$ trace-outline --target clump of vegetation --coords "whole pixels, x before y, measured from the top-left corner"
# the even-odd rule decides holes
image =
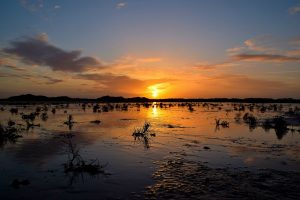
[[[273,129],[272,121],[273,120],[267,119],[262,123],[262,127],[265,131],[269,131],[272,127]]]
[[[5,126],[0,123],[0,142],[1,144],[5,144],[7,142],[15,142],[17,138],[21,137],[23,136],[18,133],[22,130],[18,127],[17,127],[16,123],[10,120],[9,120],[7,124],[7,126]]]
[[[100,106],[97,104],[93,106],[93,112],[96,113],[94,112],[99,112]]]
[[[29,120],[33,122],[34,121],[36,117],[36,113],[31,113],[27,115],[25,114],[22,115],[22,119],[25,120]]]
[[[47,112],[43,112],[45,113],[42,113],[41,118],[43,121],[47,121],[48,117],[48,116]]]
[[[98,125],[102,122],[99,120],[95,120],[90,122],[91,123],[98,124]]]
[[[241,120],[241,113],[239,112],[237,113],[236,114],[234,118],[237,123],[239,123]]]
[[[89,163],[85,161],[82,157],[79,152],[79,148],[75,147],[77,146],[73,144],[70,137],[67,138],[69,139],[65,142],[67,145],[68,159],[67,163],[64,164],[64,167],[65,173],[73,172],[74,173],[88,173],[92,175],[95,175],[100,173],[104,173],[104,169],[103,171],[104,166],[101,166],[98,161],[96,159],[89,162]]]
[[[145,122],[143,126],[144,127],[138,128],[136,128],[133,132],[132,136],[139,137],[139,136],[143,136],[147,135],[148,132],[150,128],[151,124],[149,122]]]
[[[247,124],[249,125],[249,129],[252,130],[256,128],[258,123],[258,120],[257,119],[253,114],[245,113],[243,117],[243,121]]]
[[[147,149],[150,148],[150,137],[154,137],[156,136],[155,133],[150,133],[150,129],[151,125],[149,122],[145,122],[143,126],[144,127],[138,128],[136,128],[133,132],[132,136],[133,136],[135,141],[140,141],[145,145],[143,146]]]
[[[191,112],[195,111],[194,110],[193,106],[191,105],[193,104],[188,104],[188,110]]]
[[[64,124],[68,125],[69,129],[71,130],[73,126],[73,124],[76,122],[73,120],[73,116],[72,115],[68,115],[67,121],[64,122]]]
[[[222,126],[224,128],[229,128],[229,122],[228,121],[219,119],[215,119],[216,127]]]
[[[18,108],[11,108],[10,111],[11,114],[18,114]]]
[[[285,117],[279,116],[277,116],[271,119],[266,119],[262,124],[262,128],[263,128],[267,131],[271,129],[274,129],[278,139],[282,139],[283,136],[288,132],[289,128],[288,129],[288,124],[284,118]]]
[[[39,113],[34,112],[36,113],[31,113],[27,115],[26,114],[22,114],[22,119],[26,122],[27,130],[36,126],[40,126],[40,124],[34,124],[34,121],[36,117],[38,114]]]

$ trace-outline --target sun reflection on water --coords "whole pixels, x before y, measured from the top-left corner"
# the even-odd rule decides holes
[[[160,113],[159,107],[158,109],[157,107],[157,103],[155,102],[153,102],[150,109],[149,110],[149,117],[151,118],[155,118],[159,117]]]

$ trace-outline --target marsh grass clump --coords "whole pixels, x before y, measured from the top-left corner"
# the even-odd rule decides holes
[[[239,112],[237,113],[236,113],[234,118],[237,123],[240,123],[241,119],[241,113]]]
[[[282,116],[278,116],[273,119],[275,132],[276,134],[278,139],[282,139],[284,135],[288,132],[289,129],[287,127],[288,125],[284,118]]]
[[[143,126],[144,127],[138,128],[136,128],[133,132],[132,136],[139,137],[139,136],[143,136],[147,135],[148,132],[150,128],[151,124],[149,122],[145,122]]]
[[[243,117],[243,121],[247,124],[249,125],[249,129],[252,130],[256,128],[258,124],[258,120],[257,119],[254,115],[250,113],[249,115],[249,113],[245,113]]]
[[[25,114],[22,115],[22,118],[26,123],[27,130],[29,130],[29,129],[34,127],[37,126],[38,126],[39,128],[40,124],[34,124],[35,118],[36,120],[37,113],[35,112],[36,113],[31,113],[27,115]]]
[[[72,115],[68,115],[67,119],[68,120],[63,123],[67,125],[68,125],[69,129],[71,130],[73,126],[73,124],[76,122],[73,120],[73,116]]]
[[[41,118],[43,121],[47,121],[48,117],[48,116],[47,112],[45,112],[41,114]]]
[[[93,106],[93,111],[94,113],[99,112],[100,106],[97,104]],[[85,110],[85,107],[84,108]]]
[[[10,111],[11,114],[18,114],[18,108],[11,108]]]
[[[274,129],[278,139],[282,139],[285,134],[290,130],[293,132],[292,129],[294,128],[290,129],[288,128],[288,124],[284,117],[280,116],[275,116],[275,117],[271,119],[267,119],[263,122],[261,126],[265,131],[269,131],[270,129]]]
[[[87,173],[91,175],[95,175],[100,173],[104,173],[104,169],[103,171],[104,166],[100,165],[98,160],[96,159],[89,162],[85,161],[82,157],[79,152],[80,150],[77,146],[72,143],[71,137],[67,137],[67,139],[65,142],[67,145],[68,160],[67,163],[64,164],[64,169],[65,173],[73,172],[74,173]]]
[[[262,127],[267,133],[272,127],[273,129],[272,120],[268,119],[267,119],[264,121],[263,120]]]
[[[101,122],[100,120],[93,120],[95,121],[90,121],[90,123],[97,124],[99,125]]]
[[[19,138],[23,136],[18,133],[20,133],[22,129],[16,125],[16,123],[10,120],[9,120],[7,124],[7,126],[5,126],[0,123],[0,142],[1,144],[5,144],[7,142],[15,142],[17,138]]]
[[[188,104],[188,109],[191,113],[192,112],[196,109],[194,109],[192,104]]]
[[[224,128],[229,128],[229,122],[228,121],[219,119],[215,119],[216,127],[222,126]]]
[[[150,148],[150,141],[151,137],[155,137],[157,135],[154,133],[150,133],[150,129],[151,125],[149,122],[145,122],[143,126],[144,127],[138,128],[136,128],[133,132],[132,136],[133,136],[135,141],[140,141],[145,145],[143,146],[147,149]]]
[[[22,115],[22,119],[25,120],[30,120],[32,123],[34,121],[36,117],[36,113],[31,113],[27,115],[25,114]]]

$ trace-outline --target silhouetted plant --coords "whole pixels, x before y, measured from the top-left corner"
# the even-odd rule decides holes
[[[102,122],[99,120],[93,120],[95,121],[91,121],[90,123],[99,124]]]
[[[237,113],[236,114],[234,118],[237,123],[239,123],[241,119],[241,113],[239,112]]]
[[[19,127],[17,127],[16,123],[10,120],[9,120],[7,124],[7,126],[3,126],[0,122],[0,147],[8,142],[15,142],[17,138],[21,137],[23,136],[19,134],[21,130],[21,128]]]
[[[73,119],[73,116],[72,115],[68,115],[67,119],[68,120],[63,123],[67,125],[68,125],[70,131],[72,129],[73,125],[75,122]]]
[[[272,120],[268,119],[267,119],[262,123],[262,128],[266,131],[268,132],[272,127],[273,129]]]
[[[216,128],[218,129],[219,126],[222,126],[222,128],[229,128],[229,122],[225,120],[217,119],[215,119]]]
[[[257,118],[253,115],[248,113],[245,113],[243,117],[244,122],[248,124],[249,125],[249,129],[252,130],[256,128],[258,124]]]
[[[29,120],[33,122],[35,120],[36,114],[34,113],[32,113],[28,115],[24,114],[22,115],[22,119],[25,120]]]
[[[195,111],[194,110],[193,106],[191,105],[193,104],[188,104],[188,110],[191,112]]]
[[[275,125],[274,126],[275,131],[278,138],[278,139],[282,139],[283,136],[288,132],[287,123],[283,117],[282,116],[278,116],[273,119]]]
[[[98,160],[96,159],[88,163],[83,159],[79,152],[80,151],[78,147],[72,143],[71,137],[69,136],[67,136],[67,140],[65,142],[67,146],[68,159],[67,163],[64,164],[64,167],[65,173],[73,172],[74,173],[88,173],[92,175],[98,174],[100,173],[104,173],[103,166],[100,165]]]
[[[43,114],[42,112],[41,118],[43,121],[47,121],[48,117],[48,115],[45,111]]]
[[[96,112],[98,112],[98,111],[100,108],[101,107],[97,104],[93,106],[93,110],[94,114]]]
[[[18,108],[11,108],[10,111],[11,114],[18,114]]]
[[[139,128],[135,128],[135,130],[133,132],[132,136],[133,136],[135,141],[139,141],[143,143],[145,148],[147,149],[150,148],[150,137],[154,137],[156,136],[155,133],[151,133],[149,134],[151,124],[149,122],[145,122],[143,126],[144,127]]]

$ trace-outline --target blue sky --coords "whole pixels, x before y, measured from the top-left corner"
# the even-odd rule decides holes
[[[220,95],[240,97],[265,95],[269,97],[280,97],[285,96],[298,97],[295,92],[300,91],[297,86],[299,82],[295,74],[299,75],[299,65],[298,42],[300,35],[300,0],[294,0],[176,0],[130,0],[126,1],[110,0],[68,0],[62,1],[32,0],[8,1],[1,1],[0,14],[0,47],[5,54],[1,56],[6,63],[8,59],[20,68],[45,74],[50,77],[59,80],[63,77],[69,77],[69,87],[67,81],[62,81],[51,85],[52,89],[49,95],[60,95],[63,91],[55,90],[57,84],[62,84],[64,89],[70,87],[71,83],[82,84],[82,91],[85,84],[97,88],[94,96],[110,93],[128,96],[150,96],[153,92],[149,87],[159,91],[161,97],[215,97]],[[58,66],[53,66],[48,62],[31,60],[19,51],[12,51],[8,53],[4,49],[11,48],[14,41],[23,41],[42,35],[47,36],[46,43],[66,52],[81,50],[81,57],[91,57],[98,60],[98,68],[81,71],[67,70],[58,70]],[[2,67],[2,83],[8,83],[15,79],[28,85],[28,89],[21,89],[16,84],[14,93],[2,89],[4,96],[32,91],[38,93],[44,90],[40,88],[36,88],[35,83],[21,78],[20,73],[24,75],[25,71],[13,71],[7,67]],[[233,92],[219,94],[204,90],[204,86],[214,84],[218,77],[222,77],[221,82],[227,81],[228,88],[232,89],[235,81],[241,82],[245,81],[245,88],[238,88]],[[272,92],[268,93],[261,92],[245,94],[243,90],[256,88],[250,82],[257,82],[257,80],[267,84],[282,83],[281,90],[272,88]],[[110,86],[118,82],[121,76],[133,80],[141,81],[141,88],[135,90],[130,87],[119,90]],[[185,92],[174,92],[186,87],[186,80],[193,80],[188,85],[195,90]],[[101,80],[82,79],[82,75],[91,77],[92,72],[96,74]],[[70,96],[82,96],[87,94],[78,94],[70,88]],[[37,77],[30,79],[36,81]],[[178,79],[182,74],[182,80]],[[269,86],[264,89],[270,90]],[[220,83],[220,87],[225,87]]]

